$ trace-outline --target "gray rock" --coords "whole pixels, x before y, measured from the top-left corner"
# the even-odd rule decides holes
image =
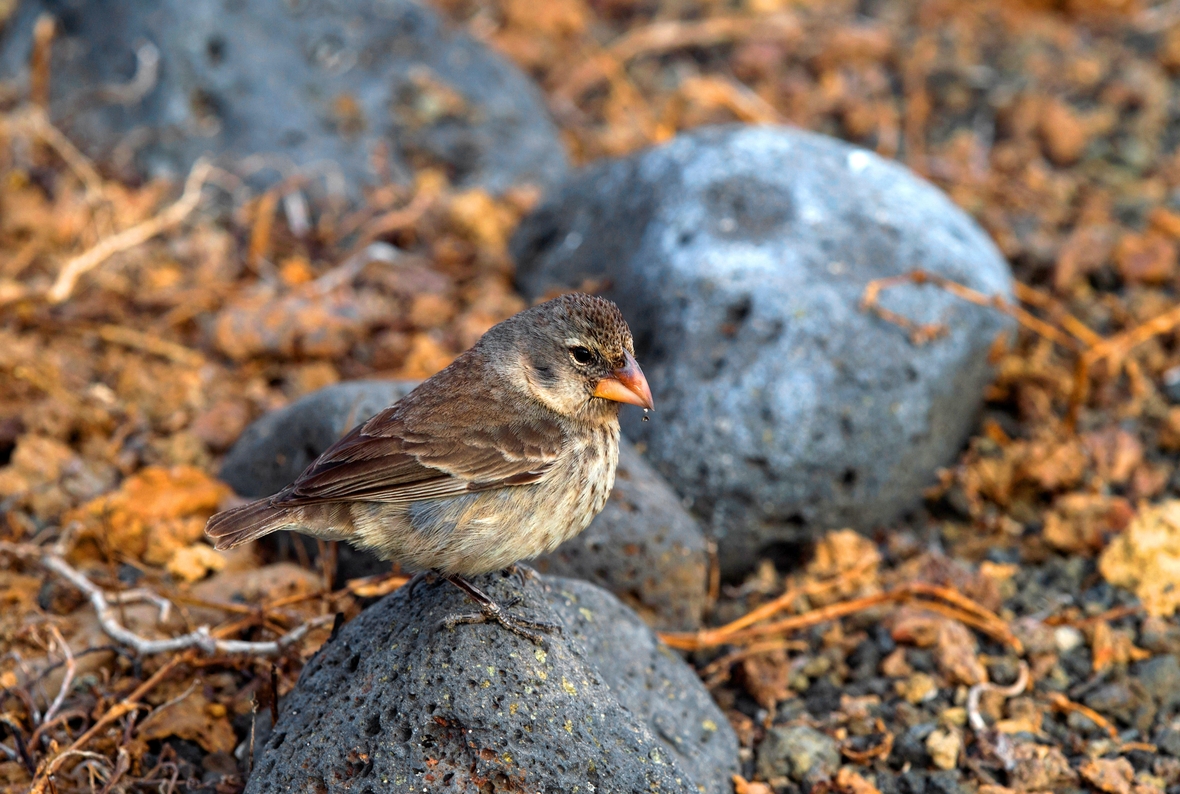
[[[987,293],[1011,297],[1011,271],[984,232],[939,191],[897,164],[830,138],[787,128],[763,126],[704,129],[634,156],[598,164],[571,178],[523,223],[512,240],[520,287],[529,296],[592,283],[619,304],[635,332],[638,356],[653,389],[657,409],[651,421],[624,423],[631,440],[646,442],[648,460],[687,498],[719,544],[723,572],[734,573],[833,527],[886,525],[917,504],[938,467],[954,461],[974,422],[990,372],[985,356],[995,337],[1013,326],[1007,318],[928,286],[905,286],[885,292],[881,305],[919,323],[945,323],[949,335],[923,346],[912,345],[905,331],[858,308],[867,282],[922,268]]]
[[[1156,735],[1154,742],[1160,749],[1163,752],[1175,757],[1180,757],[1180,725],[1174,724],[1162,727]]]
[[[470,611],[470,602],[448,583],[421,583],[412,600],[399,590],[363,612],[317,653],[284,703],[277,725],[260,754],[246,790],[255,793],[301,790],[410,792],[441,789],[458,792],[521,790],[544,792],[728,792],[730,776],[737,771],[737,738],[691,669],[660,643],[634,613],[604,591],[578,581],[536,576],[521,589],[513,578],[492,574],[475,581],[502,602],[521,596],[513,611],[565,625],[562,634],[550,636],[544,649],[489,623],[444,629],[439,622],[450,613]]]
[[[1114,718],[1144,730],[1150,727],[1156,712],[1156,707],[1152,698],[1141,682],[1135,679],[1128,679],[1103,685],[1086,694],[1082,700],[1085,705],[1105,716]]]
[[[797,782],[818,780],[832,776],[839,769],[840,755],[838,744],[830,737],[808,726],[772,727],[762,744],[758,746],[756,767],[758,775],[762,780],[787,777]]]
[[[1155,700],[1160,711],[1166,713],[1171,712],[1180,702],[1180,662],[1175,655],[1163,654],[1136,664],[1132,670],[1132,674]]]
[[[705,536],[696,521],[685,511],[675,493],[626,441],[622,441],[616,486],[603,511],[586,530],[550,555],[539,558],[532,564],[545,573],[586,579],[607,588],[641,613],[650,624],[664,629],[689,630],[700,626],[707,590],[707,553]],[[404,381],[357,381],[325,387],[252,423],[228,453],[219,476],[241,495],[256,498],[273,494],[292,481],[318,455],[351,428],[406,395],[417,383]],[[345,579],[385,572],[390,564],[342,543],[338,549],[338,575]],[[283,553],[287,544],[301,542],[310,556],[315,556],[316,545],[290,533],[279,533],[271,541]]]
[[[428,164],[445,168],[459,185],[481,185],[497,193],[518,182],[549,186],[567,170],[566,155],[537,88],[507,61],[464,34],[449,30],[434,12],[409,0],[298,0],[266,3],[236,0],[25,0],[0,37],[0,78],[27,80],[32,25],[44,11],[59,19],[59,35],[53,47],[51,117],[89,155],[128,176],[183,176],[197,157],[209,151],[229,162],[250,155],[265,155],[271,182],[285,168],[334,162],[337,186],[357,196],[360,186],[385,180],[408,182],[412,169]],[[139,50],[146,43],[158,54],[158,78],[138,94],[132,89]],[[389,175],[375,173],[371,162],[383,146]]]

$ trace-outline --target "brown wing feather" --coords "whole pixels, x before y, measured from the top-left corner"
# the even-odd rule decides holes
[[[523,485],[538,481],[556,461],[564,440],[558,424],[520,409],[521,397],[491,387],[474,396],[451,381],[462,380],[466,362],[462,358],[405,398],[351,431],[316,459],[291,486],[274,498],[274,504],[287,505],[342,501],[372,501],[399,503],[492,488]]]

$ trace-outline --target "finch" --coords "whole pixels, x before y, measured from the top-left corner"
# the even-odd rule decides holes
[[[520,635],[539,642],[537,631],[555,627],[513,616],[466,578],[502,569],[552,550],[584,529],[603,508],[614,481],[618,455],[620,404],[653,409],[652,393],[635,358],[631,331],[614,302],[574,292],[535,306],[491,327],[473,347],[396,403],[352,430],[317,458],[294,482],[272,496],[212,516],[205,530],[219,549],[227,549],[279,530],[292,530],[325,540],[341,540],[414,569],[434,572],[464,591],[480,608],[479,614],[452,616],[446,624],[493,621]]]

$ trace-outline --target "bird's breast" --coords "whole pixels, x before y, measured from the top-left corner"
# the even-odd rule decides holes
[[[360,532],[354,542],[416,568],[472,575],[499,569],[517,561],[532,558],[547,552],[584,530],[603,508],[613,486],[618,458],[619,429],[616,425],[581,430],[568,437],[561,454],[545,478],[533,484],[492,489],[443,498],[424,500],[396,508],[375,503],[357,503],[351,507]]]

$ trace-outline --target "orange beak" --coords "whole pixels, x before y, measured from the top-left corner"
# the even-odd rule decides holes
[[[647,409],[653,409],[654,405],[650,388],[642,371],[632,355],[624,351],[625,361],[623,366],[613,372],[611,377],[603,378],[597,385],[594,396],[622,403],[632,404]]]

